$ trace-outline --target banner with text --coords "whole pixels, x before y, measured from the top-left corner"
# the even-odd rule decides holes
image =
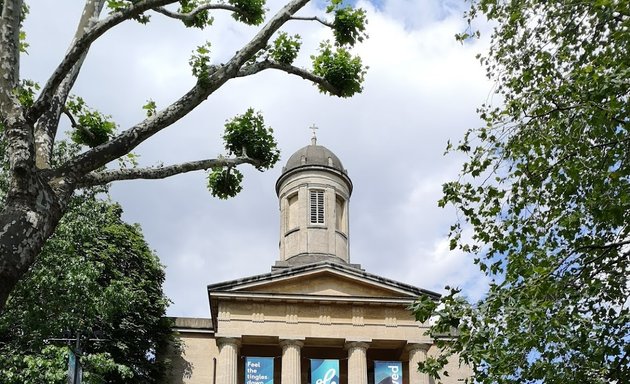
[[[311,384],[339,384],[339,360],[325,359],[326,360],[318,359],[311,359]]]
[[[245,384],[274,384],[274,357],[245,357]]]
[[[403,382],[403,378],[402,363],[398,361],[374,361],[374,368],[375,384],[400,384]]]

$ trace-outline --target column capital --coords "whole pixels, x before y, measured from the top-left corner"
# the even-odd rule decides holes
[[[345,345],[345,349],[350,350],[355,349],[359,349],[366,350],[369,348],[370,344],[371,341],[346,341]]]
[[[420,351],[427,352],[431,346],[433,344],[427,343],[408,343],[405,347],[405,349],[409,352]]]
[[[295,339],[282,339],[279,344],[283,349],[286,347],[291,346],[295,346],[299,348],[301,348],[304,346],[304,342],[303,340]]]
[[[216,337],[216,342],[219,347],[221,347],[225,345],[232,345],[238,347],[242,344],[240,338],[234,337],[218,337],[217,339]]]

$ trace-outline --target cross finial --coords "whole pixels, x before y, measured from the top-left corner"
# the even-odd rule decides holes
[[[311,129],[313,132],[313,137],[311,139],[312,145],[316,145],[317,141],[316,132],[317,129],[318,131],[318,127],[313,123],[309,129]]]

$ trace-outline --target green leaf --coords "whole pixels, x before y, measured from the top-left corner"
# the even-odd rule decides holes
[[[273,128],[265,126],[264,120],[262,114],[250,108],[243,115],[239,115],[226,122],[223,137],[226,150],[231,154],[238,156],[246,156],[257,161],[255,167],[261,171],[273,167],[279,159],[280,153],[277,147],[277,143],[273,135]]]
[[[194,17],[190,18],[185,18],[183,21],[184,25],[188,27],[192,27],[202,29],[212,24],[213,23],[213,19],[210,15],[208,10],[204,10],[194,14]],[[178,12],[184,14],[189,14],[198,7],[205,3],[205,1],[197,0],[179,0],[180,7]]]
[[[147,118],[148,117],[154,116],[157,112],[157,109],[155,101],[149,99],[146,104],[141,107],[146,111]]]
[[[78,97],[71,97],[66,104],[66,108],[68,112],[73,118],[72,122],[73,128],[71,132],[71,138],[75,143],[91,147],[95,147],[108,141],[114,134],[116,130],[116,124],[111,120],[111,116],[105,115],[88,107],[83,99]]]
[[[233,13],[232,16],[235,20],[243,22],[250,25],[260,25],[264,21],[264,17],[266,12],[265,6],[266,2],[265,0],[228,0],[228,3],[236,7],[238,11]]]
[[[192,74],[197,78],[200,83],[205,83],[209,81],[210,74],[212,67],[210,63],[210,51],[211,43],[207,42],[202,45],[197,47],[189,60],[189,65],[191,66]]]
[[[271,58],[276,61],[283,64],[292,64],[297,57],[301,46],[301,39],[299,35],[295,35],[291,38],[286,32],[281,32],[274,42],[273,47],[270,51]]]
[[[362,9],[355,9],[347,5],[346,7],[335,9],[335,17],[333,23],[333,32],[335,37],[335,41],[338,46],[347,45],[353,46],[358,42],[362,42],[367,36],[365,31],[367,23],[367,19],[365,11]]]
[[[313,72],[317,75],[321,76],[337,90],[337,95],[341,97],[349,97],[363,90],[362,85],[367,68],[363,67],[361,60],[358,56],[353,57],[348,50],[341,48],[337,48],[334,52],[329,42],[325,42],[320,45],[320,53],[316,56],[312,56],[313,64]],[[324,87],[319,86],[320,92],[329,93]]]
[[[229,168],[215,168],[208,174],[208,187],[212,195],[221,199],[227,199],[236,196],[242,189],[241,183],[243,178],[243,176],[241,172],[235,169]]]

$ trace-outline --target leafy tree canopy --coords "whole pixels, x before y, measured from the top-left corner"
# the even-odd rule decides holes
[[[170,322],[164,317],[168,302],[162,291],[164,276],[163,268],[144,240],[139,227],[127,224],[121,220],[122,209],[117,204],[95,198],[91,193],[74,197],[68,211],[32,268],[12,293],[4,312],[0,317],[0,377],[3,384],[63,384],[67,382],[68,347],[62,342],[49,340],[66,337],[73,338],[79,331],[82,336],[84,383],[157,383],[164,375],[169,362],[155,360],[156,355],[173,342]],[[88,338],[99,338],[103,341],[89,341]]]
[[[495,24],[488,53],[478,56],[490,79],[494,80],[500,105],[486,103],[478,109],[485,126],[469,130],[463,140],[447,149],[468,155],[459,179],[445,184],[440,205],[454,205],[461,219],[450,228],[451,247],[473,255],[475,264],[492,280],[486,297],[471,305],[454,288],[438,302],[420,300],[414,307],[417,317],[423,321],[433,317],[432,335],[451,335],[439,342],[446,348],[443,356],[428,359],[422,370],[443,378],[445,355],[459,353],[459,359],[473,368],[477,383],[532,382],[559,383],[630,383],[630,317],[629,312],[630,236],[630,2],[623,0],[578,1],[502,0],[473,0],[466,15],[470,29],[458,37],[463,41],[479,35],[474,23],[483,16]]]

